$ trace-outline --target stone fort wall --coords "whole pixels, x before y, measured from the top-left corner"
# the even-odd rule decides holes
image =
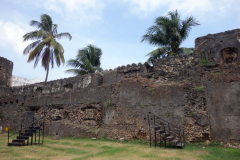
[[[11,79],[13,66],[13,62],[10,61],[5,58],[1,57],[0,58],[0,87],[11,87]]]
[[[185,128],[188,141],[213,139],[228,142],[239,142],[240,132],[239,120],[240,116],[239,104],[240,82],[238,51],[240,48],[232,35],[238,34],[238,30],[224,33],[219,38],[216,34],[214,43],[209,41],[209,47],[214,46],[216,48],[211,55],[223,54],[219,52],[230,45],[216,45],[215,41],[234,41],[235,52],[227,53],[231,56],[227,61],[219,61],[219,59],[212,59],[210,64],[206,65],[200,65],[202,51],[208,50],[207,45],[201,48],[201,42],[197,43],[193,56],[182,56],[170,57],[154,61],[152,66],[147,63],[141,64],[141,63],[118,67],[113,70],[105,70],[103,74],[99,73],[63,79],[24,86],[5,88],[5,94],[0,100],[0,110],[3,116],[3,126],[13,126],[25,120],[28,113],[33,112],[38,117],[43,115],[47,116],[46,135],[54,135],[57,133],[61,136],[90,137],[99,137],[118,138],[123,137],[127,139],[148,139],[148,132],[147,115],[152,114],[157,115],[175,125]]]

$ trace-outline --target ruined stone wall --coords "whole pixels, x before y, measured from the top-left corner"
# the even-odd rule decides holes
[[[147,115],[156,115],[179,127],[185,128],[187,141],[215,139],[219,140],[239,142],[240,118],[239,112],[240,72],[240,67],[238,59],[231,62],[230,58],[226,63],[219,62],[218,59],[213,59],[210,65],[200,65],[201,58],[198,54],[207,49],[197,44],[193,56],[182,56],[170,57],[154,61],[152,66],[147,63],[143,64],[133,64],[119,67],[114,70],[104,71],[104,74],[99,73],[36,84],[26,86],[5,88],[6,97],[0,99],[0,110],[4,117],[2,121],[3,126],[14,126],[18,122],[24,121],[26,117],[34,113],[37,118],[46,114],[46,135],[54,135],[57,133],[61,136],[90,137],[99,137],[118,138],[123,137],[129,140],[139,138],[144,139],[148,139],[149,134],[148,130]],[[217,41],[227,35],[226,41],[238,32],[238,30],[231,32],[225,32],[218,35],[213,35]],[[214,41],[208,41],[208,46],[219,46],[214,50],[213,57],[220,54],[218,51],[227,46],[220,46]],[[200,43],[204,41],[207,37],[200,37],[196,42]],[[239,44],[234,42],[232,47],[240,50]]]
[[[11,85],[11,79],[13,66],[13,62],[10,61],[5,58],[1,57],[0,58],[0,87],[10,87]]]
[[[154,62],[153,66],[146,64],[135,64],[119,67],[114,70],[105,71],[103,75],[98,73],[84,76],[65,79],[25,86],[9,88],[8,97],[0,100],[1,105],[1,109],[4,115],[4,120],[3,125],[12,126],[16,121],[12,119],[12,115],[19,118],[22,123],[24,116],[24,111],[35,112],[35,116],[39,116],[47,115],[46,135],[53,135],[57,133],[61,136],[70,136],[83,137],[96,136],[101,137],[106,136],[110,138],[117,138],[124,137],[130,140],[136,138],[147,139],[148,133],[147,114],[155,114],[175,125],[181,127],[185,127],[188,134],[188,140],[209,139],[209,130],[208,119],[204,118],[205,114],[199,107],[205,108],[206,103],[204,97],[205,92],[196,92],[193,85],[198,85],[198,83],[190,83],[184,79],[178,80],[183,70],[191,70],[188,66],[192,65],[192,69],[195,69],[196,63],[193,57],[177,57],[158,62]],[[166,77],[165,83],[158,81]],[[167,72],[163,75],[159,75],[158,72]]]
[[[240,59],[239,55],[240,43],[240,29],[234,29],[236,30],[227,31],[215,34],[210,34],[206,36],[200,37],[195,40],[195,54],[200,58],[209,60],[211,64],[218,64],[223,63],[221,64],[230,63],[239,63]]]

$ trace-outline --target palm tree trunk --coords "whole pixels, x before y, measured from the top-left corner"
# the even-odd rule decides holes
[[[46,82],[47,82],[49,70],[49,64],[47,70],[45,81]]]

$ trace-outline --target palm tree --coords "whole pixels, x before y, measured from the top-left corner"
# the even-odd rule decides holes
[[[172,12],[168,12],[168,16],[165,16],[157,17],[155,21],[155,25],[152,26],[147,29],[147,34],[143,35],[142,40],[141,42],[146,41],[153,45],[159,46],[162,48],[159,48],[147,54],[146,56],[150,56],[151,57],[147,60],[149,61],[152,59],[164,58],[170,56],[176,55],[183,54],[187,52],[190,53],[192,49],[188,48],[181,48],[179,47],[183,41],[187,38],[193,26],[199,25],[192,15],[184,20],[181,20],[179,14],[177,10]]]
[[[92,45],[88,45],[88,46],[78,51],[78,53],[75,59],[72,59],[68,60],[67,65],[68,66],[74,67],[76,69],[70,69],[65,71],[65,73],[72,73],[76,75],[82,75],[90,73],[94,73],[97,71],[102,71],[102,69],[100,67],[101,64],[100,59],[102,54],[102,50]]]
[[[58,34],[57,29],[57,24],[53,24],[53,22],[50,16],[46,14],[42,14],[40,22],[33,20],[30,22],[30,26],[34,26],[38,28],[40,30],[36,30],[28,33],[23,36],[24,41],[32,40],[36,40],[36,41],[30,44],[24,49],[23,54],[29,54],[28,61],[26,62],[30,62],[34,60],[35,60],[34,67],[35,68],[40,60],[42,60],[42,65],[47,72],[46,75],[45,81],[46,83],[48,77],[49,71],[49,67],[51,65],[53,69],[55,62],[58,67],[62,64],[61,63],[65,64],[64,53],[64,49],[62,45],[56,41],[56,39],[60,39],[63,37],[69,38],[70,41],[72,37],[69,33],[62,33]]]

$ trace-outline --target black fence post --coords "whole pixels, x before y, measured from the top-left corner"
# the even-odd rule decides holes
[[[44,131],[45,125],[45,118],[44,116],[43,129],[43,134],[42,143],[43,145],[44,137],[44,133],[45,129]]]
[[[19,145],[20,147],[20,136],[21,130],[19,130],[19,135],[18,139]],[[22,129],[22,125],[21,123],[21,127]]]
[[[9,127],[8,129],[8,146],[9,144]]]

